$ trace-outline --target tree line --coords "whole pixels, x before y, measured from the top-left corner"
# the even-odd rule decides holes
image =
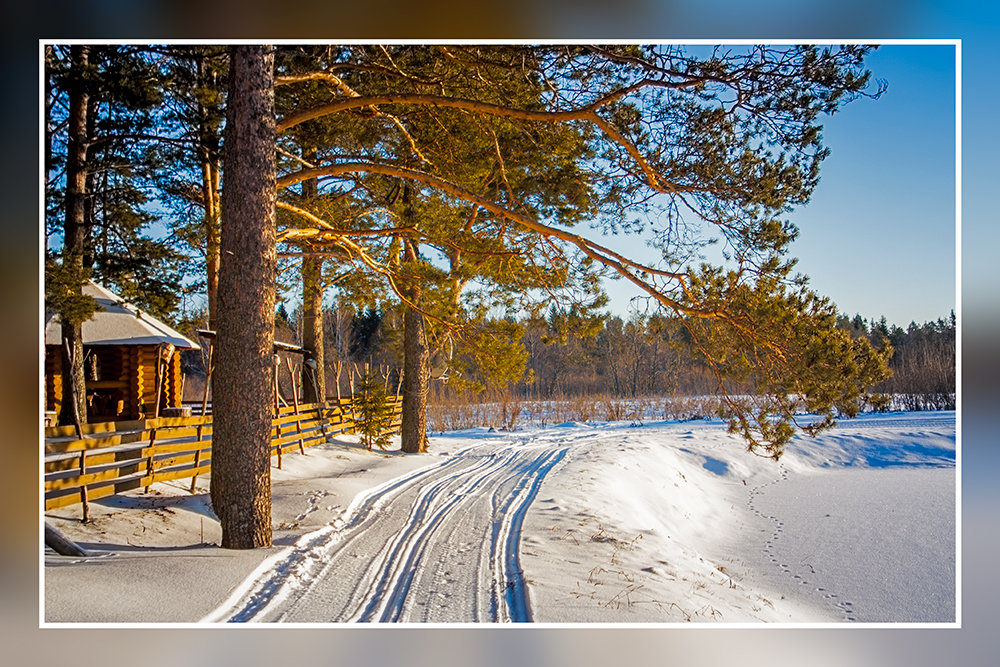
[[[871,393],[893,396],[893,405],[907,410],[938,409],[956,409],[956,317],[953,310],[947,317],[919,324],[911,322],[905,329],[895,324],[889,325],[884,316],[877,320],[866,320],[858,315],[851,318],[840,316],[837,326],[848,331],[855,337],[865,337],[877,344],[878,341],[887,341],[894,351],[888,366],[893,375],[872,387]]]
[[[689,397],[715,395],[719,390],[716,377],[699,355],[681,319],[662,314],[634,313],[627,318],[603,312],[567,328],[565,314],[552,307],[545,316],[506,320],[503,344],[494,346],[489,365],[482,365],[464,349],[432,352],[432,400],[459,398],[472,402],[496,400],[500,396],[537,400],[603,396],[621,398],[676,396]],[[956,318],[953,311],[947,318],[902,327],[888,324],[886,318],[867,320],[859,316],[838,315],[836,326],[856,338],[868,339],[875,347],[891,350],[888,366],[892,376],[868,388],[866,408],[896,407],[900,409],[954,409],[956,388]],[[327,364],[327,386],[346,395],[355,376],[346,369],[372,366],[385,376],[397,378],[402,366],[402,321],[392,304],[355,311],[339,303],[323,309]],[[296,308],[290,314],[282,304],[275,319],[285,341],[301,342],[302,308]],[[731,381],[728,390],[736,394],[747,388]],[[884,394],[894,398],[885,404]]]
[[[679,333],[725,400],[731,427],[754,453],[777,458],[798,426],[811,433],[829,427],[837,413],[856,411],[870,386],[886,379],[889,350],[837,327],[836,307],[811,289],[788,253],[797,232],[787,213],[808,201],[829,150],[822,141],[822,119],[858,97],[878,98],[884,88],[865,69],[866,46],[755,45],[688,48],[661,44],[485,45],[74,45],[45,46],[46,305],[60,314],[66,371],[63,421],[85,412],[81,325],[94,310],[80,290],[87,279],[99,279],[156,315],[174,315],[192,292],[207,302],[206,324],[216,331],[214,499],[226,546],[258,546],[267,542],[269,387],[277,292],[291,286],[302,296],[302,343],[319,369],[329,369],[322,303],[330,292],[357,311],[391,302],[402,366],[404,452],[426,450],[426,403],[432,376],[487,389],[515,380],[524,359],[535,359],[539,385],[559,386],[555,363],[530,356],[531,337],[584,342],[606,302],[599,281],[613,274],[636,285]],[[606,239],[615,234],[637,235],[660,251],[661,261],[644,263],[612,249]],[[612,368],[618,391],[639,391],[635,357]],[[306,400],[327,395],[326,373],[320,373]],[[794,419],[802,402],[819,418],[804,425]],[[527,328],[522,313],[552,329]],[[707,261],[707,247],[719,248],[721,260]],[[622,322],[621,345],[627,347],[630,334]]]

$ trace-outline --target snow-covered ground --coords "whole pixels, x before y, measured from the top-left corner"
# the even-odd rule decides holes
[[[719,420],[651,423],[569,423],[506,433],[475,429],[432,436],[428,455],[368,452],[347,438],[315,447],[305,456],[285,456],[283,470],[273,469],[275,548],[241,552],[218,549],[219,528],[207,504],[207,479],[190,495],[184,482],[156,485],[155,495],[127,494],[91,505],[92,523],[79,524],[79,506],[47,513],[45,519],[95,553],[88,559],[44,554],[44,621],[48,623],[289,622],[393,621],[439,623],[530,621],[537,623],[765,623],[956,622],[956,429],[954,412],[864,415],[816,438],[797,438],[779,463],[749,455]]]

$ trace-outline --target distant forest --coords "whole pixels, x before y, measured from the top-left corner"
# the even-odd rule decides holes
[[[552,308],[546,317],[504,321],[488,337],[493,343],[477,356],[458,340],[438,340],[432,363],[431,403],[460,398],[471,402],[511,398],[545,400],[600,396],[616,398],[710,396],[719,393],[719,384],[707,365],[701,362],[679,318],[658,315],[636,316],[626,319],[616,316],[581,318]],[[878,394],[891,395],[894,410],[955,409],[956,361],[956,319],[953,311],[948,317],[904,328],[888,324],[885,317],[875,320],[840,315],[837,326],[858,337],[865,336],[878,348],[886,342],[895,349],[890,364],[893,377],[871,389],[875,409],[889,407],[878,403]],[[395,385],[402,362],[402,317],[397,311],[369,308],[359,312],[346,307],[324,308],[325,350],[328,395],[335,396],[338,389],[346,397],[358,371],[367,365],[386,377],[386,385]],[[276,338],[291,343],[300,343],[301,318],[298,309],[289,314],[282,304],[276,314]],[[739,382],[727,381],[726,391],[739,393]]]

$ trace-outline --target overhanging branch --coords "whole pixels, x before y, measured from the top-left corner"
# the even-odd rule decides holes
[[[338,164],[305,170],[279,178],[276,183],[279,189],[288,187],[304,180],[326,176],[353,173],[375,173],[415,181],[479,206],[498,216],[509,219],[548,239],[555,238],[575,246],[589,258],[614,270],[665,306],[677,312],[692,316],[715,318],[721,315],[717,309],[703,309],[683,304],[652,285],[644,276],[658,277],[676,281],[681,289],[686,291],[686,274],[663,270],[638,263],[593,241],[574,233],[546,225],[527,215],[510,210],[498,203],[440,177],[417,170],[398,166],[364,162]]]

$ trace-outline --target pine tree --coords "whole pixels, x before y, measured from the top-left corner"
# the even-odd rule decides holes
[[[399,221],[398,245],[371,254],[394,267],[391,281],[404,309],[403,451],[423,451],[426,441],[426,399],[428,388],[428,360],[443,348],[456,345],[456,327],[476,337],[476,324],[490,308],[504,301],[508,308],[524,307],[532,289],[558,290],[575,278],[564,261],[533,255],[541,239],[467,203],[426,189],[376,176],[369,178],[352,177],[355,199],[392,212]],[[431,164],[454,181],[471,185],[494,179],[498,188],[526,203],[533,197],[551,208],[563,199],[559,213],[565,219],[585,214],[583,191],[571,177],[572,156],[587,150],[574,132],[530,133],[504,120],[473,118],[455,110],[445,109],[399,117],[379,112],[374,114],[400,131],[397,136],[378,134],[377,150],[401,164]],[[392,49],[395,64],[412,72],[432,72],[448,80],[458,94],[475,95],[478,82],[465,80],[461,66],[442,71],[433,49]],[[399,77],[374,68],[378,75],[356,80],[316,74],[312,78],[286,79],[310,86],[324,79],[341,91],[358,84],[385,90],[399,89]],[[490,74],[507,83],[506,96],[525,105],[537,104],[542,88],[492,64]],[[474,280],[479,288],[478,302],[492,301],[491,306],[468,309],[462,301],[462,292]],[[355,126],[356,120],[349,117],[342,123],[325,122],[328,140]],[[360,59],[381,58],[379,49],[357,49]],[[491,156],[498,144],[507,151],[500,166]],[[434,264],[425,252],[446,257],[447,269]],[[364,142],[365,132],[351,129],[352,140]],[[295,96],[296,108],[304,107],[302,94]],[[327,237],[334,246],[342,240],[332,233]],[[339,227],[338,221],[325,219],[327,226]],[[564,200],[572,196],[575,206],[567,205]],[[418,236],[401,230],[422,230]],[[415,147],[420,158],[414,160],[411,154]],[[316,142],[316,130],[307,135]]]
[[[384,382],[366,365],[356,388],[353,401],[355,428],[360,434],[364,445],[370,450],[375,446],[382,450],[387,449],[391,442],[393,411],[386,392]]]
[[[330,100],[293,109],[279,121],[280,132],[334,116],[382,130],[382,141],[329,151],[316,164],[279,177],[280,188],[313,178],[331,178],[354,186],[379,179],[408,183],[415,203],[432,194],[470,206],[491,223],[481,230],[517,229],[535,239],[519,247],[540,250],[539,272],[580,264],[579,258],[613,271],[646,291],[652,301],[689,320],[688,334],[700,344],[723,389],[728,372],[751,373],[728,362],[731,352],[713,332],[727,330],[755,369],[757,390],[774,393],[775,411],[732,403],[752,447],[778,456],[795,420],[777,394],[787,386],[772,370],[777,367],[808,381],[818,406],[840,402],[847,411],[857,400],[856,384],[877,381],[884,365],[874,348],[835,346],[839,354],[826,360],[846,372],[825,377],[826,386],[809,370],[808,355],[789,355],[790,349],[777,335],[820,325],[834,330],[836,322],[810,311],[818,296],[804,292],[790,299],[788,287],[799,290],[787,252],[797,230],[782,217],[790,208],[807,202],[828,151],[822,143],[819,120],[849,100],[872,93],[863,63],[866,47],[722,47],[698,55],[673,46],[577,46],[537,47],[361,47],[340,49],[334,67],[295,82],[327,82]],[[366,268],[385,277],[405,302],[405,262],[396,263],[382,239],[404,232],[411,246],[433,242],[440,230],[439,219],[387,218],[374,229],[353,232],[322,222],[312,233],[353,253]],[[574,222],[591,219],[602,232],[646,232],[665,257],[659,265],[643,265],[572,229]],[[552,156],[565,158],[556,178],[539,178],[533,194],[516,188],[517,166],[550,165]],[[467,148],[505,126],[532,141],[507,145],[498,140],[474,158]],[[547,150],[560,133],[583,139],[586,151],[564,154]],[[726,262],[718,266],[698,266],[700,248],[721,241]],[[451,121],[458,128],[476,124],[480,134],[447,132]],[[832,411],[806,429],[813,432],[832,423]]]
[[[205,45],[172,45],[159,49],[163,72],[164,102],[161,121],[166,139],[154,145],[158,158],[172,166],[157,174],[160,202],[170,214],[169,221],[175,239],[204,264],[198,285],[203,285],[207,310],[207,328],[216,329],[221,209],[220,198],[223,120],[225,107],[228,54],[225,47]]]
[[[270,500],[270,448],[272,424],[272,379],[275,307],[276,251],[274,218],[275,186],[275,140],[273,96],[273,50],[266,46],[234,46],[231,50],[230,81],[225,140],[219,304],[213,403],[214,421],[211,490],[212,506],[222,525],[222,546],[228,548],[253,548],[271,545]]]
[[[107,45],[47,46],[45,63],[46,85],[46,296],[48,305],[58,311],[63,324],[65,377],[61,421],[70,423],[75,411],[86,422],[86,407],[82,363],[83,356],[81,326],[93,311],[92,300],[82,294],[83,285],[90,279],[106,284],[127,300],[158,317],[171,319],[179,299],[180,256],[167,240],[149,235],[155,216],[149,212],[147,192],[159,165],[149,150],[156,140],[157,109],[162,99],[159,72],[151,55],[141,48]]]
[[[601,301],[592,292],[600,273],[613,273],[646,291],[650,301],[679,318],[723,391],[730,380],[754,387],[763,400],[752,407],[733,401],[734,425],[756,451],[778,457],[796,422],[786,397],[793,392],[822,415],[807,431],[828,427],[836,410],[851,414],[864,387],[885,377],[884,352],[837,329],[835,311],[793,275],[789,249],[797,230],[784,217],[809,199],[828,151],[821,138],[821,116],[862,95],[878,96],[863,65],[867,47],[754,46],[686,49],[670,45],[367,45],[282,47],[277,81],[269,48],[234,47],[224,143],[223,247],[219,289],[219,363],[229,375],[217,374],[218,438],[235,447],[212,465],[250,465],[240,476],[212,475],[226,545],[255,546],[271,539],[261,505],[269,500],[262,455],[270,411],[268,336],[273,336],[274,245],[332,253],[338,273],[353,269],[342,285],[350,299],[371,299],[366,287],[389,293],[415,312],[416,344],[439,336],[443,342],[470,322],[485,322],[489,304],[541,314],[546,295],[559,296],[563,312],[583,313]],[[46,103],[58,120],[46,135],[53,166],[64,151],[67,175],[49,180],[63,189],[49,208],[63,212],[63,265],[76,264],[75,250],[94,254],[92,265],[154,298],[147,285],[170,283],[161,273],[171,258],[115,265],[114,234],[77,244],[78,228],[116,219],[140,256],[157,257],[142,229],[150,219],[135,165],[154,167],[143,110],[156,103],[158,72],[139,48],[94,49],[84,58],[79,48],[52,77],[68,90],[86,82],[68,101],[85,109]],[[662,261],[646,265],[608,247],[607,234],[643,234],[661,254]],[[93,155],[130,165],[118,181],[101,182],[97,171],[80,166],[80,145],[67,146],[84,136]],[[715,266],[701,264],[701,250],[716,242],[725,258]],[[274,234],[273,190],[279,190],[281,236]],[[244,290],[224,286],[226,271],[244,282]],[[316,181],[315,197],[299,186]]]
[[[90,66],[90,48],[85,45],[71,47],[67,77],[68,98],[65,205],[61,279],[54,282],[65,286],[65,294],[57,303],[66,309],[61,319],[62,344],[63,392],[59,420],[62,425],[87,420],[87,410],[83,361],[82,323],[94,309],[83,307],[83,286],[90,276],[90,268],[85,258],[86,243],[87,149],[90,137],[88,131],[90,104],[90,88],[87,77]]]

